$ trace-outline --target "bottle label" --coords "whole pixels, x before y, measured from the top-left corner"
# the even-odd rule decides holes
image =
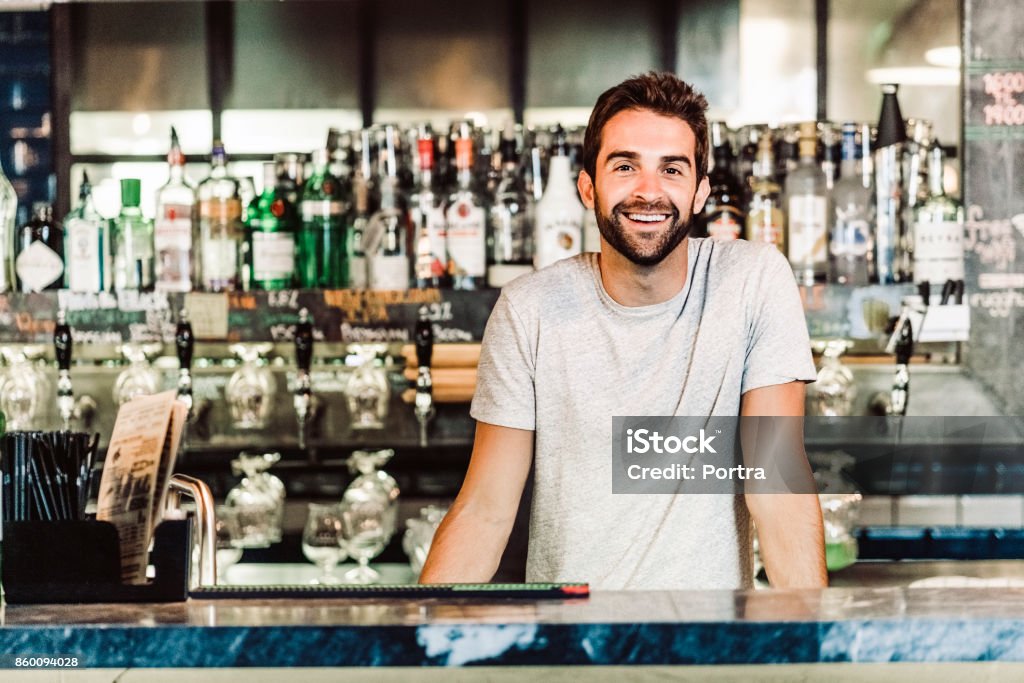
[[[104,274],[109,273],[110,257],[106,252],[107,246],[103,241],[104,232],[101,225],[95,221],[78,218],[73,218],[64,223],[67,237],[67,250],[66,257],[69,290],[80,292],[99,292],[104,290]]]
[[[826,198],[814,195],[797,195],[789,199],[789,261],[794,264],[822,263],[826,261],[827,235],[826,219],[827,207]]]
[[[415,218],[417,230],[417,278],[425,280],[441,277],[446,269],[446,251],[447,227],[444,211],[439,207],[430,206],[415,210]]]
[[[914,281],[921,282],[942,283],[949,279],[956,280],[964,280],[963,241],[964,226],[957,221],[925,222],[917,221],[914,226]]]
[[[156,289],[163,291],[189,291],[191,287],[191,257],[193,225],[191,215],[192,207],[187,205],[173,204],[165,204],[159,212],[154,226],[154,244],[156,252]]]
[[[365,289],[368,285],[367,264],[365,256],[361,255],[352,255],[349,260],[349,287],[353,289]]]
[[[238,268],[238,242],[232,239],[218,238],[206,239],[201,249],[202,255],[202,274],[205,287],[214,289],[224,287],[236,280]]]
[[[484,209],[465,200],[460,200],[453,204],[447,212],[447,253],[452,266],[452,275],[468,277],[484,277],[486,273],[486,242],[485,231],[486,221]]]
[[[335,218],[345,213],[345,207],[344,203],[338,200],[302,200],[301,206],[302,217],[304,221],[311,221],[317,218]]]
[[[535,257],[535,268],[540,269],[546,267],[560,260],[579,254],[582,247],[582,213],[577,214],[559,211],[553,214],[539,211],[537,228],[538,234],[537,250]]]
[[[862,218],[846,218],[841,216],[837,218],[830,246],[830,253],[837,258],[865,258],[870,246],[870,223]]]
[[[749,212],[748,218],[748,240],[756,242],[764,242],[772,244],[782,252],[784,248],[782,218],[781,211],[771,206]]]
[[[211,222],[228,223],[240,219],[242,215],[242,204],[240,199],[236,198],[228,199],[214,199],[204,200],[199,203],[199,210],[200,218]]]
[[[372,276],[373,281],[371,288],[377,290],[406,290],[409,286],[409,260],[403,255],[377,255],[373,257]]]
[[[289,279],[293,276],[295,265],[295,249],[294,236],[289,233],[272,233],[254,232],[252,236],[252,247],[253,279],[257,281]]]
[[[35,241],[20,253],[15,262],[15,271],[23,286],[30,291],[41,291],[61,278],[64,270],[63,260],[55,251],[41,241]]]
[[[739,221],[739,213],[734,207],[722,207],[721,209],[708,217],[709,219],[707,225],[708,235],[713,239],[721,241],[730,241],[739,239],[742,227]]]

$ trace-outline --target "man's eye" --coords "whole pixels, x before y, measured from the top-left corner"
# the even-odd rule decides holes
[[[675,175],[682,175],[682,171],[675,167],[668,167],[664,170],[666,174]]]
[[[628,171],[632,170],[632,166],[628,164],[622,163],[623,164],[619,164],[613,169],[616,171]]]

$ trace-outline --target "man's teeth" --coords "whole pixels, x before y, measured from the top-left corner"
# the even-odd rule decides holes
[[[654,223],[663,221],[667,218],[667,214],[627,214],[627,217],[631,220],[639,222],[645,222]]]

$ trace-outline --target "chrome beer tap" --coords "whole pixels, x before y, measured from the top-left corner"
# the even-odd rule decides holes
[[[890,415],[906,416],[910,383],[909,364],[913,349],[913,327],[909,318],[904,320],[898,331],[895,350],[897,364],[887,412]]]
[[[193,395],[193,380],[191,374],[191,368],[194,351],[195,341],[193,333],[186,310],[182,308],[176,328],[175,341],[176,352],[179,363],[179,375],[177,385],[177,398],[188,406],[188,418],[192,419],[194,402]]]
[[[427,440],[428,424],[435,414],[434,399],[432,393],[432,384],[431,365],[433,346],[433,329],[432,324],[425,315],[421,314],[415,329],[415,341],[418,369],[414,407],[415,415],[419,424],[420,446],[427,447]]]
[[[299,313],[299,321],[296,326],[294,339],[297,371],[293,402],[298,422],[298,443],[300,449],[305,450],[307,429],[312,410],[312,396],[310,372],[313,354],[313,325],[307,309],[303,308]]]
[[[66,311],[59,310],[54,336],[55,355],[58,367],[57,394],[57,406],[61,422],[61,429],[67,431],[71,430],[71,422],[75,412],[75,403],[70,371],[72,356],[72,339],[70,327],[66,321]]]

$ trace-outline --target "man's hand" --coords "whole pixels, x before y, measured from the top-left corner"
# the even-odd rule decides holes
[[[420,583],[481,583],[489,581],[496,571],[514,522],[533,456],[534,432],[504,427],[478,421],[473,451],[467,474],[459,494],[437,531],[420,577]]]
[[[745,499],[757,530],[761,555],[771,586],[779,588],[818,588],[827,586],[827,573],[825,559],[823,522],[817,494],[747,493]],[[756,388],[742,395],[740,416],[804,416],[804,384],[799,382]],[[806,477],[811,478],[810,468],[801,452],[799,466],[806,467]],[[797,441],[802,446],[802,437]]]

